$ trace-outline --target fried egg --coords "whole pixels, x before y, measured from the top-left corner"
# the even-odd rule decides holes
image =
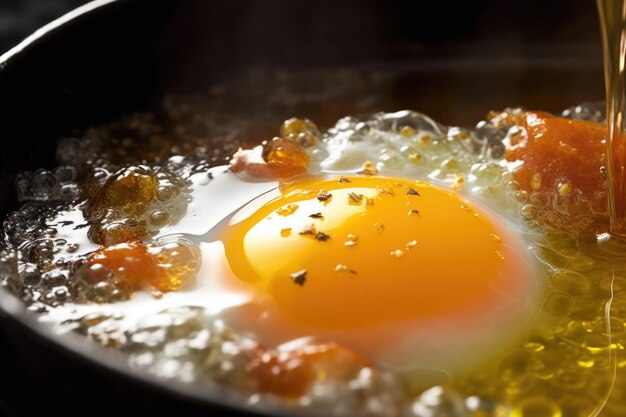
[[[57,322],[95,312],[123,314],[124,329],[131,329],[144,316],[178,306],[198,306],[270,346],[282,346],[286,349],[311,341],[334,341],[367,355],[370,359],[391,369],[437,369],[447,373],[459,372],[501,352],[523,334],[529,321],[529,305],[537,289],[534,266],[520,233],[520,223],[509,215],[510,190],[494,178],[506,170],[496,165],[476,164],[476,156],[462,141],[428,139],[442,134],[434,122],[402,132],[371,131],[356,141],[339,122],[332,137],[308,151],[313,161],[307,174],[280,181],[248,181],[220,166],[191,176],[192,190],[187,212],[176,224],[162,227],[156,241],[183,239],[196,243],[202,252],[202,264],[195,283],[157,299],[144,292],[129,300],[110,304],[66,304],[53,309],[43,320]],[[393,153],[407,157],[413,164],[393,163]],[[365,173],[361,168],[365,161],[374,161]]]

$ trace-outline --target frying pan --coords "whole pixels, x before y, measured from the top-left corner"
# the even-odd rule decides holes
[[[16,208],[14,177],[19,171],[53,167],[57,139],[89,126],[110,121],[134,111],[155,108],[165,94],[206,92],[213,86],[261,68],[260,74],[317,74],[303,77],[295,91],[329,91],[279,109],[276,120],[310,111],[318,115],[323,126],[349,113],[410,108],[423,112],[446,124],[472,125],[490,110],[518,104],[556,112],[579,102],[601,100],[603,91],[599,37],[593,1],[570,1],[565,9],[558,0],[515,3],[481,0],[459,4],[444,2],[355,0],[306,2],[302,1],[95,0],[42,28],[0,58],[0,218]],[[224,391],[202,392],[194,387],[160,381],[129,369],[117,354],[74,335],[57,336],[39,322],[15,296],[0,288],[0,391],[18,415],[37,415],[42,412],[61,413],[68,416],[161,415],[207,416],[280,415],[272,410],[251,410]],[[240,106],[233,111],[245,113],[253,106],[265,106],[264,97],[241,90]],[[334,84],[358,74],[356,86],[346,92]],[[269,77],[267,88],[280,87],[281,78]],[[355,107],[355,97],[370,99]]]

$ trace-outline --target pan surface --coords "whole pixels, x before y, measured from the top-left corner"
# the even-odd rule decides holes
[[[529,1],[528,9],[512,13],[498,2],[478,1],[451,11],[436,3],[426,6],[410,1],[393,1],[300,2],[237,0],[231,2],[119,0],[95,0],[45,27],[0,58],[0,110],[3,151],[0,156],[0,216],[4,216],[17,206],[13,180],[19,171],[54,166],[56,139],[84,128],[115,119],[131,112],[158,107],[163,97],[170,94],[202,94],[229,80],[253,80],[270,90],[288,82],[303,98],[278,108],[269,124],[294,115],[316,115],[324,126],[345,115],[379,110],[416,109],[446,124],[470,125],[481,119],[487,111],[517,104],[556,112],[580,102],[601,100],[603,91],[599,39],[592,2],[581,1],[561,11],[556,3]],[[194,415],[247,415],[253,412],[221,392],[206,393],[187,386],[163,383],[130,370],[118,356],[74,335],[59,337],[44,326],[13,296],[0,287],[0,363],[10,378],[3,378],[0,389],[13,399],[20,415],[62,411],[67,415],[128,415],[132,413]],[[258,91],[242,91],[234,108],[245,114],[255,108],[269,105]],[[337,92],[336,84],[350,79],[350,87]],[[537,18],[530,10],[541,3],[543,14]],[[25,393],[38,401],[18,401]]]

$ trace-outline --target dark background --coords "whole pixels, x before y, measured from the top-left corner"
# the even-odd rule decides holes
[[[350,26],[365,25],[371,29],[372,43],[376,39],[383,45],[386,38],[401,36],[409,46],[419,47],[424,44],[435,55],[452,44],[461,45],[465,57],[476,57],[500,55],[523,60],[537,55],[554,54],[586,60],[593,66],[598,67],[601,60],[600,39],[594,0],[526,0],[522,2],[495,0],[477,0],[453,2],[438,0],[388,1],[383,3],[396,15],[404,16],[401,32],[391,21],[383,19],[373,12],[375,0],[364,0],[358,3],[338,0],[299,0],[272,1],[258,0],[241,9],[230,5],[229,16],[208,16],[200,12],[191,18],[215,27],[218,34],[221,26],[228,27],[234,19],[244,28],[235,41],[244,44],[254,37],[271,40],[271,34],[264,36],[267,16],[279,14],[298,21],[294,31],[284,33],[273,31],[281,36],[291,36],[296,44],[301,41],[311,43],[350,42],[346,34]],[[82,0],[0,0],[0,54],[5,52],[37,28],[86,1]],[[19,368],[19,364],[8,364],[0,373],[0,417],[25,416],[24,397],[30,387],[12,383],[21,379],[14,368]],[[355,7],[352,21],[338,22],[326,13],[332,6],[342,10],[341,16],[349,15],[344,8]],[[584,100],[597,100],[602,97],[601,74],[597,74],[591,94]],[[257,50],[245,52],[263,57],[272,51]],[[228,0],[204,0],[208,2],[237,4]],[[59,375],[52,383],[64,385],[63,376]],[[52,407],[47,412],[51,415],[58,415],[61,411]],[[535,102],[546,103],[546,98],[538,95]],[[145,0],[146,13],[150,13],[150,0]],[[528,81],[529,90],[536,87],[533,79]],[[503,102],[510,103],[510,96],[503,94]],[[141,22],[137,22],[137,32],[142,30]],[[115,24],[111,23],[110,30],[115,32]],[[571,83],[578,79],[570,77],[567,82]]]
[[[356,61],[396,63],[401,60],[439,63],[458,73],[452,77],[431,67],[428,81],[409,71],[403,81],[388,88],[386,93],[399,97],[402,89],[404,96],[393,104],[393,108],[410,108],[425,112],[445,124],[473,125],[490,110],[516,105],[558,113],[568,106],[585,101],[599,101],[603,96],[600,40],[595,0],[527,0],[520,2],[489,0],[456,1],[426,0],[222,0],[182,1],[187,6],[185,15],[174,13],[172,20],[178,24],[168,26],[168,41],[159,45],[158,77],[153,84],[178,92],[195,93],[219,78],[247,68],[252,62],[262,67],[287,64],[291,68],[309,69],[321,63],[335,65],[351,65]],[[76,6],[83,4],[86,0],[0,0],[0,54],[17,43],[36,28]],[[139,0],[145,19],[137,20],[133,36],[147,32],[146,23],[166,1]],[[117,35],[114,23],[100,33],[112,46]],[[90,48],[81,41],[76,42],[76,48]],[[87,123],[104,122],[91,120],[82,118]],[[497,78],[483,70],[486,66]],[[472,71],[476,72],[471,78],[465,74]],[[390,110],[389,105],[375,110]],[[333,113],[328,120],[338,119]],[[140,70],[126,67],[124,71]]]
[[[0,54],[4,52],[16,44],[38,27],[58,17],[68,11],[87,2],[86,0],[0,0]]]
[[[417,37],[426,41],[477,41],[475,48],[480,49],[505,44],[512,49],[558,43],[566,48],[583,46],[599,51],[599,34],[594,0],[526,0],[522,2],[487,0],[457,1],[425,0],[417,0],[410,2],[388,1],[389,7],[410,17],[404,30],[409,41]],[[84,0],[0,0],[0,54],[13,46],[35,29],[74,8],[88,2]],[[302,31],[314,30],[324,24],[325,16],[316,15],[315,2],[302,0],[285,1],[285,7],[293,9],[294,18],[302,20]],[[272,13],[271,7],[266,7],[265,2],[257,1],[258,6],[239,11],[239,15],[232,18],[253,17],[262,28],[264,13]],[[376,21],[376,16],[368,16],[360,9],[358,19],[371,19],[375,29],[384,29],[385,22]],[[338,1],[335,7],[342,7],[342,2]],[[220,3],[228,0],[212,0]]]

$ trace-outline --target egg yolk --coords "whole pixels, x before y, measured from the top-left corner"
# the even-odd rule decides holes
[[[339,331],[416,320],[449,319],[458,324],[471,319],[475,313],[492,312],[507,305],[507,295],[527,293],[529,274],[520,242],[480,209],[452,192],[422,182],[373,176],[313,178],[281,184],[280,194],[270,201],[262,202],[251,215],[239,221],[235,218],[224,240],[226,255],[235,276],[270,298],[281,314],[311,329]]]

